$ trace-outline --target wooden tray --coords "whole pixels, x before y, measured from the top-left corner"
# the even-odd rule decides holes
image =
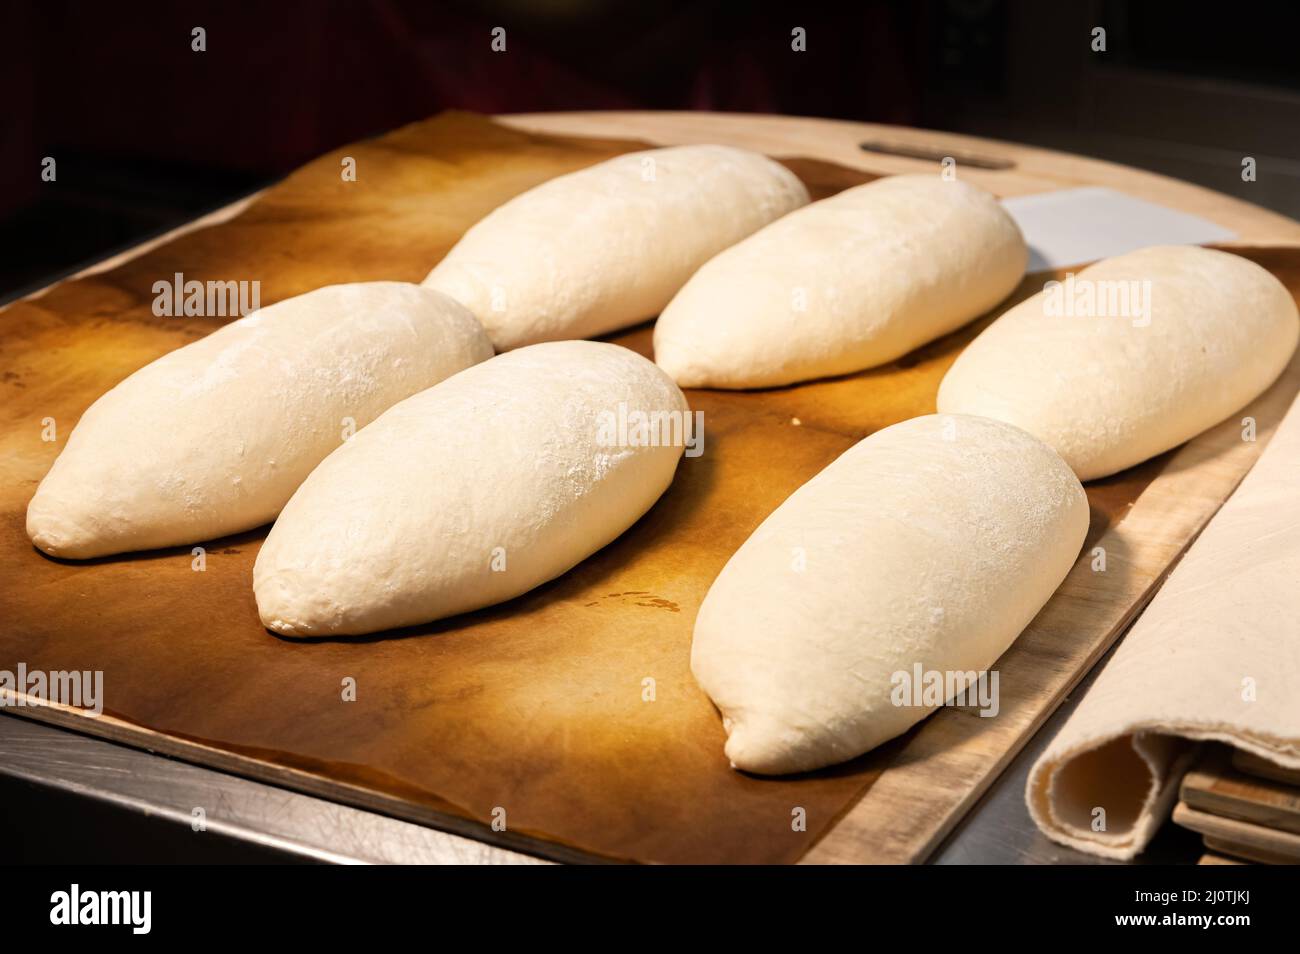
[[[77,564],[46,559],[31,548],[23,529],[25,504],[59,448],[40,439],[44,419],[54,418],[63,437],[93,399],[136,367],[217,327],[219,320],[154,318],[149,307],[152,284],[180,272],[194,279],[261,280],[263,304],[331,282],[387,278],[419,280],[465,229],[498,203],[536,183],[635,147],[638,143],[534,135],[464,114],[448,114],[321,157],[217,226],[188,232],[129,260],[5,309],[0,347],[0,670],[103,670],[107,711],[99,719],[48,706],[7,710],[559,859],[698,862],[922,860],[1137,612],[1177,556],[1250,467],[1300,381],[1300,364],[1247,412],[1258,420],[1259,441],[1243,443],[1235,419],[1144,466],[1090,486],[1093,522],[1083,556],[1059,592],[1001,662],[1001,715],[991,720],[951,708],[868,756],[833,770],[782,780],[753,779],[727,769],[717,715],[688,675],[688,647],[694,612],[725,558],[787,494],[859,438],[889,423],[932,410],[938,379],[982,321],[883,369],[831,381],[750,394],[691,391],[691,405],[705,412],[706,453],[684,463],[672,490],[630,533],[559,580],[505,605],[441,624],[359,639],[295,642],[276,638],[258,626],[249,575],[264,529],[209,544],[206,572],[192,572],[189,547]],[[869,178],[871,173],[801,158],[790,163],[820,196]],[[1300,291],[1300,264],[1293,250],[1247,252]],[[648,354],[649,325],[612,339]],[[344,155],[357,159],[358,182],[344,184],[337,173]],[[1092,572],[1090,550],[1107,549],[1107,572]],[[358,681],[357,702],[339,699],[344,677]],[[642,679],[656,679],[656,700],[643,702]],[[1042,285],[1042,274],[1024,283],[1014,301]],[[796,808],[808,818],[803,832],[790,825]],[[504,808],[506,831],[488,827]],[[996,173],[980,182],[998,192]]]

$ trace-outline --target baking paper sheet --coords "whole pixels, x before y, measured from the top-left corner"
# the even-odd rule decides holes
[[[1032,272],[1073,267],[1149,246],[1222,243],[1236,238],[1235,233],[1201,217],[1174,210],[1103,187],[1085,187],[1003,199],[1003,205],[1017,222],[1030,248],[1028,270]]]

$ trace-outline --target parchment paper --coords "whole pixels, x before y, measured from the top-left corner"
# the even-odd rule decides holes
[[[1123,860],[1139,854],[1168,815],[1197,740],[1221,740],[1287,768],[1300,768],[1300,399],[1293,404],[1253,469],[1189,550],[1030,773],[1026,795],[1032,817],[1049,837],[1087,852]]]
[[[1070,268],[1154,245],[1227,243],[1236,237],[1232,231],[1200,217],[1172,209],[1107,188],[1083,187],[1007,198],[1001,203],[1018,223],[1030,249],[1029,271]]]

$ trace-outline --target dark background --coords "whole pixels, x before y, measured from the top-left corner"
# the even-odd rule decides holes
[[[949,0],[831,4],[578,0],[283,0],[175,3],[0,0],[0,300],[260,188],[322,152],[452,107],[489,113],[576,109],[696,109],[804,114],[955,130],[1095,155],[1185,178],[1300,217],[1300,4],[1099,0]],[[41,182],[40,163],[46,155],[58,161],[57,183]],[[1240,181],[1243,155],[1258,159],[1258,182]],[[790,51],[792,27],[807,29],[807,52]],[[207,52],[192,52],[190,30],[207,29]],[[507,30],[507,52],[491,51],[491,29]],[[1091,31],[1106,28],[1107,52],[1091,51]]]

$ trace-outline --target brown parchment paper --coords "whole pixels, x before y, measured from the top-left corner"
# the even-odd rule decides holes
[[[446,817],[486,839],[535,838],[531,848],[647,862],[783,862],[798,859],[890,764],[895,744],[839,768],[782,780],[750,778],[727,767],[719,718],[688,672],[693,617],[711,581],[738,544],[792,491],[855,442],[880,427],[932,410],[940,376],[984,320],[890,365],[850,377],[758,393],[687,392],[693,407],[705,412],[705,453],[683,461],[671,490],[631,531],[563,577],[507,604],[437,624],[361,638],[311,642],[278,639],[258,625],[250,571],[266,528],[207,544],[206,571],[195,572],[189,547],[79,563],[54,561],[33,550],[23,530],[26,504],[81,412],[105,390],[150,360],[215,329],[224,319],[153,317],[151,286],[161,279],[261,280],[263,305],[330,283],[379,279],[420,280],[473,221],[538,182],[635,148],[638,143],[534,137],[467,114],[445,114],[323,157],[288,177],[231,222],[185,235],[108,272],[59,286],[0,314],[0,670],[103,670],[105,713],[128,729],[115,735],[148,746],[163,738],[205,745],[187,757],[229,767],[218,754],[245,758],[241,771],[422,820]],[[1094,536],[1121,517],[1163,465],[1163,458],[1090,487]],[[812,160],[789,161],[819,198],[870,177]],[[649,325],[611,339],[649,355]],[[342,157],[356,159],[357,182],[339,178]],[[343,680],[356,680],[356,701],[341,701]],[[53,418],[59,440],[42,441],[43,421]],[[483,826],[503,809],[507,834]],[[1041,286],[1041,275],[1026,280],[1012,301]],[[791,823],[797,808],[806,816],[806,829]]]

